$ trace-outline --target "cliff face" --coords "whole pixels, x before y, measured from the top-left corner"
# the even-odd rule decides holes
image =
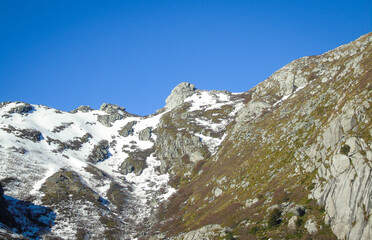
[[[292,62],[252,89],[244,93],[199,90],[191,83],[180,83],[166,100],[166,106],[153,115],[142,117],[127,113],[123,107],[104,103],[98,111],[84,105],[70,112],[64,112],[44,106],[15,102],[0,103],[0,165],[0,180],[4,184],[6,195],[11,196],[7,201],[15,207],[10,213],[17,216],[16,221],[20,222],[24,213],[29,211],[33,217],[24,225],[37,226],[38,230],[29,235],[30,228],[19,229],[18,233],[30,238],[95,239],[267,239],[370,239],[372,226],[371,212],[372,204],[372,147],[371,143],[372,35],[368,34],[353,42],[318,56],[305,57]]]

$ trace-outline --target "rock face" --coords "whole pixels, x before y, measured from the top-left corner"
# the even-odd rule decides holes
[[[168,109],[172,109],[178,106],[183,103],[185,99],[191,95],[196,92],[195,85],[193,84],[191,84],[187,82],[182,82],[184,83],[181,83],[174,88],[171,93],[167,98],[166,100],[166,104],[165,108]]]

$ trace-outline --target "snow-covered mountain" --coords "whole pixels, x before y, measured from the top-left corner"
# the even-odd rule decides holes
[[[0,195],[0,237],[7,239],[261,239],[371,239],[372,177],[371,113],[372,67],[372,35],[368,34],[355,41],[319,56],[305,57],[288,64],[256,87],[244,93],[231,93],[227,91],[208,91],[196,89],[192,83],[182,83],[175,87],[166,100],[166,106],[152,115],[142,117],[128,113],[119,105],[103,104],[98,111],[83,105],[69,113],[44,106],[18,102],[2,102],[0,106],[0,178],[4,191]]]
[[[149,228],[154,221],[154,211],[160,202],[165,200],[176,190],[168,185],[169,174],[160,170],[161,161],[155,156],[155,144],[157,137],[157,126],[163,115],[172,109],[167,107],[156,114],[144,117],[128,114],[124,108],[110,104],[103,104],[99,110],[93,110],[86,106],[82,106],[71,112],[64,112],[44,106],[17,102],[3,102],[0,109],[0,159],[1,163],[0,176],[5,187],[6,195],[16,199],[28,200],[38,206],[47,206],[54,212],[47,217],[54,217],[49,222],[51,230],[45,234],[45,228],[33,227],[22,229],[24,236],[36,237],[43,233],[43,237],[56,236],[72,240],[79,235],[86,235],[96,239],[112,236],[116,238],[130,239],[136,237],[141,232],[140,228]],[[207,120],[197,119],[195,123],[202,128],[207,125],[222,132],[242,104],[239,98],[232,100],[232,94],[227,92],[216,93],[192,89],[196,92],[191,96],[182,100],[190,104],[190,112],[219,109],[223,106],[231,106],[234,110],[229,118],[210,124]],[[205,136],[196,133],[195,138],[201,145],[207,146],[213,153],[224,137]],[[173,94],[175,101],[179,101],[180,96]]]

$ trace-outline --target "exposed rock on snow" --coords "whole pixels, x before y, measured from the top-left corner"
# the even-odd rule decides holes
[[[86,106],[82,105],[77,108],[71,111],[71,113],[77,113],[78,111],[86,113],[87,112],[89,112],[93,110],[90,106]]]
[[[144,141],[149,141],[151,139],[152,129],[151,127],[148,127],[139,132],[139,140]]]
[[[9,110],[8,113],[15,113],[24,114],[29,112],[33,110],[33,108],[30,104],[26,103],[18,103],[17,105]]]
[[[119,130],[119,135],[124,136],[122,137],[127,137],[132,134],[134,133],[134,129],[133,126],[138,122],[136,121],[132,121],[130,122],[129,122]]]
[[[91,154],[88,156],[88,160],[93,163],[99,163],[97,162],[103,161],[109,157],[109,151],[108,153],[109,145],[109,144],[107,140],[101,140],[93,149]]]
[[[107,113],[108,114],[102,115],[98,115],[97,117],[97,121],[103,124],[104,126],[111,127],[114,122],[121,119],[132,115],[126,112],[124,107],[121,107],[117,105],[105,103],[103,103],[100,108],[100,110]]]
[[[77,199],[85,199],[91,202],[99,201],[99,195],[93,191],[81,182],[80,177],[75,173],[71,171],[61,170],[48,178],[47,178],[41,189],[41,190],[45,195],[43,198],[43,202],[46,204],[56,204],[60,202],[66,201],[70,198]]]

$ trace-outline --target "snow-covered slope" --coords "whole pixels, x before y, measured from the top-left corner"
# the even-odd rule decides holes
[[[160,171],[161,163],[155,154],[154,146],[157,138],[158,125],[163,114],[169,114],[171,110],[164,109],[153,115],[141,117],[125,113],[124,109],[115,105],[105,104],[98,111],[83,106],[71,112],[65,112],[40,105],[32,105],[20,102],[5,102],[0,104],[0,178],[5,188],[5,194],[15,199],[32,201],[35,205],[46,206],[52,210],[55,218],[49,224],[52,231],[42,233],[44,237],[56,236],[66,239],[72,239],[82,235],[97,238],[115,236],[115,238],[130,239],[137,237],[155,222],[154,215],[159,203],[167,199],[176,190],[168,185],[169,173]],[[173,105],[176,110],[185,104],[190,107],[185,112],[217,110],[226,105],[233,105],[235,110],[228,114],[232,117],[242,105],[241,99],[230,100],[231,93],[218,93],[198,90],[186,99]],[[223,139],[219,136],[205,136],[195,131],[194,136],[213,153]],[[217,123],[197,118],[194,122],[204,128],[220,131],[224,129],[229,122],[226,118]],[[42,231],[36,230],[26,236],[37,239]],[[62,188],[60,179],[67,179],[72,187]],[[89,192],[93,198],[86,195],[80,198],[74,189],[78,187],[78,192]],[[51,192],[56,191],[58,196],[53,196]],[[110,119],[102,123],[101,119]]]

